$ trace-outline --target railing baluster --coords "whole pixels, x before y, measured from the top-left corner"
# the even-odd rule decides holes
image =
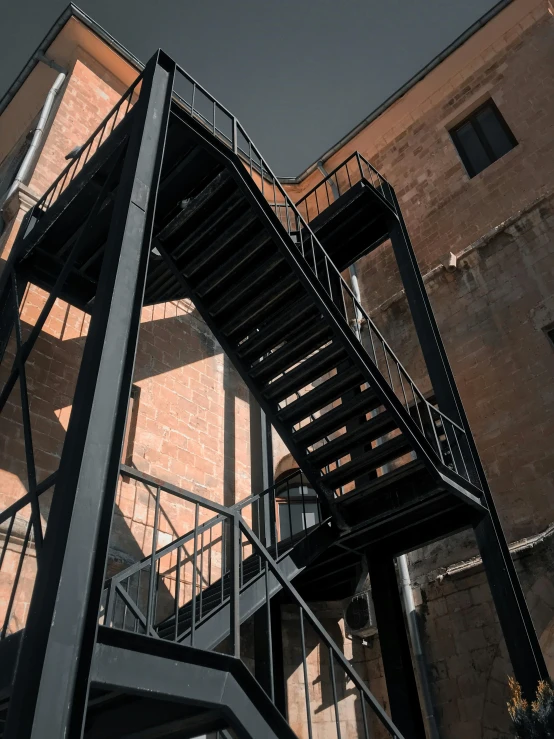
[[[361,705],[362,718],[364,731],[364,739],[370,739],[366,708],[365,703],[365,699],[363,694],[361,690],[359,690],[360,701]]]
[[[391,388],[392,388],[394,392],[394,387],[391,373],[388,358],[388,353],[386,345],[383,342],[383,351],[385,359],[388,374]]]
[[[341,739],[340,719],[339,712],[337,696],[334,663],[333,651],[329,645],[328,649],[330,664],[330,672],[334,705],[335,714],[335,718],[337,733],[337,739]]]
[[[409,406],[404,386],[402,378],[402,374],[399,363],[397,362],[396,361],[397,370],[399,378],[400,384],[404,399],[405,403],[405,407],[408,412],[409,412]]]
[[[224,578],[226,574],[226,548],[228,544],[226,537],[228,540],[228,533],[229,521],[226,519],[221,523],[222,529],[221,561],[221,577],[220,581],[221,585],[221,603],[223,603],[225,598],[224,589]]]
[[[179,546],[177,550],[176,580],[175,589],[175,597],[174,620],[175,618],[174,627],[174,641],[177,641],[179,634],[179,620],[180,598],[180,580],[182,561],[181,551],[183,547]]]
[[[232,551],[230,573],[230,617],[231,621],[230,626],[232,653],[235,657],[240,657],[240,583],[239,578],[241,535],[238,515],[235,515],[229,520],[232,527]]]
[[[204,555],[204,532],[203,529],[201,533],[200,546],[200,570],[199,577],[200,581],[199,602],[199,618],[202,619],[203,590],[203,575],[204,569],[203,565]]]
[[[459,436],[460,432],[458,429],[454,428],[453,432],[455,437],[459,452],[461,461],[462,461],[465,473],[465,479],[470,480],[469,474],[465,460],[464,454],[461,447]],[[465,432],[463,432],[465,436]]]
[[[288,507],[289,527],[289,538],[292,538],[293,534],[292,515],[291,503],[290,492],[290,484],[288,479],[287,481],[287,496],[288,504],[287,509]]]
[[[415,387],[413,381],[410,380],[410,385],[411,389],[415,407],[419,421],[419,424],[422,431],[424,434],[424,424],[423,424],[419,407],[418,397],[416,397]]]
[[[453,466],[455,472],[458,473],[458,470],[454,455],[450,441],[449,436],[446,425],[446,422],[440,416],[442,426],[444,430],[444,434],[450,454]],[[452,433],[454,433],[454,428],[452,428]]]
[[[268,666],[269,670],[270,693],[270,697],[273,703],[275,699],[274,678],[273,659],[272,630],[271,617],[271,610],[270,603],[271,599],[269,581],[269,568],[267,560],[265,560],[265,571],[264,575],[265,579],[266,601],[265,607],[266,609],[266,626],[268,638],[268,654],[269,662]],[[257,555],[261,558],[261,557],[260,554]]]
[[[210,526],[210,538],[209,542],[208,563],[208,587],[212,586],[211,585],[212,562],[212,549],[213,543],[212,538],[213,526]]]
[[[300,605],[299,609],[301,642],[302,654],[302,659],[304,679],[305,698],[307,717],[308,739],[313,739],[311,713],[311,709],[309,693],[307,662],[305,640],[304,619],[303,610]]]
[[[435,422],[433,418],[430,404],[426,404],[431,425],[435,439],[437,450],[441,460],[444,464],[444,458],[441,445],[438,436],[436,427]]]
[[[192,585],[192,603],[191,626],[191,646],[194,646],[195,631],[196,625],[196,607],[197,563],[197,537],[199,513],[199,505],[196,501],[195,506],[194,526],[193,549],[193,562]]]
[[[148,634],[152,625],[153,613],[154,590],[156,571],[156,555],[159,517],[160,503],[160,486],[157,486],[156,492],[154,522],[152,540],[152,549],[150,559],[151,560],[147,607],[146,622],[146,633]]]
[[[8,545],[15,520],[16,514],[14,513],[10,520],[5,537],[2,549],[0,556],[0,570],[2,565]]]
[[[232,140],[233,152],[238,155],[238,130],[237,121],[236,117],[232,117]]]
[[[13,607],[18,587],[24,560],[26,555],[32,529],[32,520],[29,520],[25,537],[20,554],[16,571],[10,594],[10,596],[8,604],[2,629],[0,633],[0,640],[4,639],[11,620]]]

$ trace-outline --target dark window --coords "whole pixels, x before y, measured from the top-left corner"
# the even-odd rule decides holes
[[[551,328],[545,329],[545,331],[553,346],[554,346],[554,326],[549,327]]]
[[[493,101],[489,101],[474,112],[460,124],[450,131],[451,136],[462,161],[470,177],[473,177],[497,160],[517,145],[516,140]]]

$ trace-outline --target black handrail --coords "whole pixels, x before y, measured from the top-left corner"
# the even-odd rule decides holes
[[[291,504],[290,481],[299,476],[305,483],[305,479],[299,470],[293,470],[279,481],[260,493],[248,497],[230,507],[224,507],[200,496],[125,465],[121,465],[120,470],[122,474],[155,489],[155,511],[151,552],[138,561],[128,566],[105,581],[102,605],[104,625],[116,624],[115,611],[116,603],[122,599],[125,609],[121,627],[126,629],[127,611],[132,614],[131,623],[134,631],[138,625],[149,635],[157,636],[158,623],[156,617],[157,597],[156,593],[157,579],[165,576],[155,575],[163,558],[177,557],[175,584],[176,589],[180,588],[180,570],[188,564],[192,564],[192,583],[200,582],[198,588],[193,585],[191,603],[193,619],[190,633],[194,636],[194,631],[211,612],[204,613],[202,600],[205,589],[202,583],[205,571],[204,552],[209,559],[216,552],[222,559],[218,574],[221,588],[218,607],[222,606],[229,602],[224,581],[229,575],[231,565],[226,558],[231,546],[231,525],[235,514],[246,515],[247,508],[251,508],[251,519],[257,517],[258,527],[261,532],[260,510],[264,500],[269,508],[270,529],[265,537],[274,550],[276,559],[282,559],[298,541],[298,534],[293,534],[291,521],[289,537],[283,537],[277,526],[276,513],[277,500],[282,497]],[[167,493],[195,506],[194,526],[162,547],[157,546],[159,527],[160,501],[161,493]],[[201,509],[217,514],[200,524],[198,516]],[[178,620],[180,592],[175,593],[175,625]],[[216,578],[212,581],[212,569],[208,563],[208,588],[216,582]],[[176,629],[174,641],[181,641],[189,632],[182,634]],[[141,579],[143,574],[149,575],[145,593]],[[300,535],[307,536],[312,527],[304,525]],[[186,555],[185,545],[193,543],[192,555]],[[141,595],[146,597],[145,613],[140,607]],[[317,525],[323,521],[317,499],[318,511]],[[247,556],[246,552],[241,551],[238,558],[241,563]],[[135,582],[136,597],[129,592]],[[251,574],[257,574],[258,570],[254,567]],[[198,540],[201,544],[198,558]],[[194,623],[198,611],[198,623]],[[205,545],[203,537],[209,538]]]
[[[313,629],[328,649],[330,661],[330,673],[336,719],[337,737],[341,737],[340,730],[339,707],[336,692],[336,680],[334,672],[334,665],[335,661],[344,672],[349,680],[353,682],[358,691],[362,705],[368,704],[377,718],[394,739],[403,739],[403,736],[340,649],[292,584],[281,572],[276,562],[261,542],[241,516],[239,516],[239,527],[241,532],[249,541],[264,562],[266,572],[270,571],[291,600],[298,606],[300,621],[300,632],[303,668],[305,683],[307,689],[307,666],[305,641],[304,618],[308,621]],[[305,694],[308,734],[311,738],[311,712],[309,692],[306,688]],[[266,577],[266,608],[269,608],[270,595],[267,574]],[[363,728],[366,736],[368,735],[367,718],[362,710],[364,724]],[[271,638],[270,629],[267,638]],[[268,650],[271,654],[271,643]]]
[[[364,179],[369,182],[375,191],[396,214],[396,204],[392,194],[392,188],[390,184],[384,177],[363,155],[356,151],[330,172],[296,202],[296,206],[299,210],[303,210],[304,216],[308,222],[312,220],[335,201],[337,196],[339,197],[352,188],[354,184]],[[324,195],[320,198],[317,193],[324,189]]]
[[[34,212],[48,209],[83,168],[91,156],[95,154],[102,144],[109,123],[112,123],[108,136],[108,138],[127,115],[133,101],[133,95],[142,79],[144,73],[140,73],[116,104],[88,138],[79,148],[68,164],[45,192],[34,207]],[[121,117],[118,115],[127,101],[126,109]]]

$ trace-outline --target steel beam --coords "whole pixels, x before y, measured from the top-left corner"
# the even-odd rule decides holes
[[[483,492],[483,500],[487,510],[477,520],[475,531],[477,542],[487,574],[496,608],[516,678],[520,682],[527,700],[533,700],[538,680],[549,680],[548,671],[507,543],[488,483],[454,378],[417,262],[415,254],[394,190],[390,187],[391,195],[396,205],[398,219],[393,219],[390,234],[391,241],[418,337],[439,408],[448,416],[464,428],[466,442],[465,459],[471,458],[473,465],[469,465],[470,475]]]
[[[8,739],[78,739],[82,732],[110,529],[146,277],[156,197],[173,87],[174,63],[159,51],[148,63],[127,148],[78,381],[45,538],[43,564],[38,573],[25,630],[4,737]]]
[[[415,673],[411,659],[410,650],[393,558],[386,553],[381,553],[375,548],[368,552],[368,567],[374,603],[379,639],[385,674],[391,717],[406,739],[425,739],[425,730],[417,688]]]

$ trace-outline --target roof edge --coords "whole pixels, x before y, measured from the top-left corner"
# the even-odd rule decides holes
[[[73,17],[81,22],[139,71],[144,68],[144,64],[122,45],[102,27],[76,5],[70,3],[63,11],[51,27],[37,48],[14,81],[0,100],[0,115],[4,112],[40,60],[40,56],[45,53],[66,23]]]
[[[318,165],[324,162],[332,156],[367,126],[371,123],[405,94],[478,31],[497,15],[506,7],[511,4],[514,0],[501,0],[470,26],[442,51],[361,121],[336,143],[322,154],[299,174],[293,177],[278,177],[279,181],[283,184],[299,184],[306,177],[316,170]]]

